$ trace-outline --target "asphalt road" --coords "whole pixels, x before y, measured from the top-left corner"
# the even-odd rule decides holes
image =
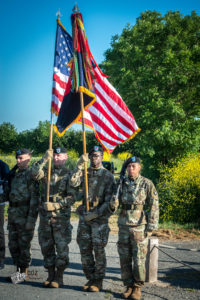
[[[122,299],[121,293],[124,289],[120,277],[119,259],[116,245],[117,239],[117,235],[110,235],[108,244],[106,248],[107,260],[107,271],[103,286],[103,291],[96,293],[83,292],[81,287],[86,281],[82,270],[78,245],[76,242],[76,237],[77,221],[73,222],[73,239],[70,245],[70,264],[69,268],[65,270],[64,277],[64,287],[57,289],[42,288],[42,283],[47,277],[47,273],[44,268],[42,256],[38,242],[37,229],[32,242],[32,263],[29,272],[30,281],[18,284],[14,284],[6,282],[5,277],[9,275],[15,271],[8,248],[6,250],[5,268],[0,271],[0,300],[21,299],[21,300],[46,299],[50,300],[63,299],[67,300],[84,299],[96,300],[101,299]],[[159,260],[158,281],[153,284],[146,283],[142,291],[142,299],[149,300],[178,300],[191,299],[200,300],[200,274],[194,270],[177,262],[159,250]],[[200,241],[178,242],[166,241],[161,243],[180,248],[185,250],[180,250],[160,248],[171,256],[200,271],[200,251],[194,252],[188,251],[187,249],[195,248],[200,249]],[[6,231],[6,245],[7,243],[7,229]]]

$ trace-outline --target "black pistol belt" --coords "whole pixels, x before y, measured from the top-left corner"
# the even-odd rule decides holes
[[[49,202],[57,202],[58,197],[59,198],[62,199],[57,195],[53,195],[55,196],[49,196]],[[48,200],[46,198],[42,196],[41,198],[42,202],[46,202]]]
[[[122,210],[143,210],[143,205],[135,204],[122,204],[121,207]]]
[[[29,204],[29,202],[27,201],[21,201],[17,202],[10,202],[9,205],[11,207],[18,208],[16,207],[25,206]]]

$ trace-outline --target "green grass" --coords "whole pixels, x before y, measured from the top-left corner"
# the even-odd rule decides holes
[[[160,223],[159,225],[159,229],[169,229],[176,230],[183,229],[187,230],[200,229],[200,224],[194,223],[188,223],[184,224],[174,223],[169,221],[169,222]]]

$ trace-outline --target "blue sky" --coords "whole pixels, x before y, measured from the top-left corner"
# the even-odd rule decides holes
[[[36,128],[39,121],[50,120],[50,110],[53,68],[54,51],[56,27],[56,12],[60,9],[62,15],[61,22],[71,35],[71,27],[70,18],[75,1],[65,0],[36,0],[32,1],[18,0],[1,1],[0,10],[1,45],[0,50],[0,124],[4,122],[9,122],[14,125],[18,132]],[[170,0],[166,1],[154,0],[142,0],[138,1],[126,0],[120,2],[112,0],[92,0],[79,0],[77,3],[82,14],[86,32],[91,51],[98,64],[104,59],[104,53],[110,46],[112,36],[116,34],[121,34],[122,30],[128,23],[134,25],[141,12],[148,10],[155,10],[163,14],[170,10],[175,11],[180,11],[183,15],[190,14],[194,10],[200,15],[200,4],[199,0]]]

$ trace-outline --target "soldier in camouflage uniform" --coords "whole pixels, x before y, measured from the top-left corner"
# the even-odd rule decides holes
[[[27,149],[23,148],[23,149],[16,151],[16,157],[18,169],[13,177],[11,182],[9,183],[10,187],[5,192],[5,200],[9,201],[8,216],[8,244],[9,248],[14,264],[20,272],[26,274],[26,278],[28,281],[28,268],[30,264],[31,260],[31,241],[33,237],[35,225],[38,213],[38,198],[37,187],[31,176],[31,171],[28,166],[31,158],[31,152]],[[7,279],[11,279],[9,276]]]
[[[151,235],[153,230],[157,229],[159,217],[158,195],[152,181],[140,175],[141,166],[139,157],[134,156],[125,161],[124,166],[123,165],[124,175],[127,168],[128,177],[124,177],[119,197],[120,212],[118,220],[119,233],[118,236],[118,251],[120,259],[122,281],[127,288],[123,295],[124,298],[129,298],[137,300],[141,298],[141,288],[144,284],[145,278],[145,264],[147,251],[148,239]],[[118,205],[118,200],[112,199],[110,204],[112,209],[115,211]]]
[[[89,153],[90,165],[88,169],[88,184],[89,212],[86,213],[86,206],[84,202],[77,210],[79,217],[79,223],[77,233],[77,242],[80,249],[82,265],[84,273],[88,281],[83,287],[83,290],[87,290],[93,292],[98,292],[102,287],[102,282],[105,275],[106,267],[106,262],[105,247],[108,241],[109,232],[108,219],[112,213],[109,204],[112,194],[112,189],[114,182],[114,178],[112,174],[102,166],[103,150],[100,146],[94,146]],[[82,168],[84,163],[87,159],[86,155],[82,155],[78,162],[75,170],[71,179],[70,184],[75,187],[80,186],[84,179],[82,172]]]
[[[4,224],[4,212],[5,204],[3,199],[3,195],[5,184],[6,177],[9,172],[9,167],[6,163],[1,160],[0,161],[0,269],[2,269],[4,268],[5,250],[5,243]]]
[[[39,210],[40,221],[38,233],[39,233],[39,242],[44,259],[44,266],[48,271],[48,279],[42,284],[46,287],[50,287],[57,288],[63,284],[63,276],[65,268],[69,266],[69,244],[71,241],[72,225],[70,224],[71,206],[75,200],[75,189],[68,186],[68,182],[70,175],[70,171],[65,166],[68,156],[65,148],[57,147],[52,151],[48,150],[43,158],[32,167],[32,173],[35,179],[40,181],[41,200]],[[53,158],[54,163],[51,171],[50,188],[50,195],[49,202],[47,202],[47,178],[48,170],[46,165],[48,160]]]

